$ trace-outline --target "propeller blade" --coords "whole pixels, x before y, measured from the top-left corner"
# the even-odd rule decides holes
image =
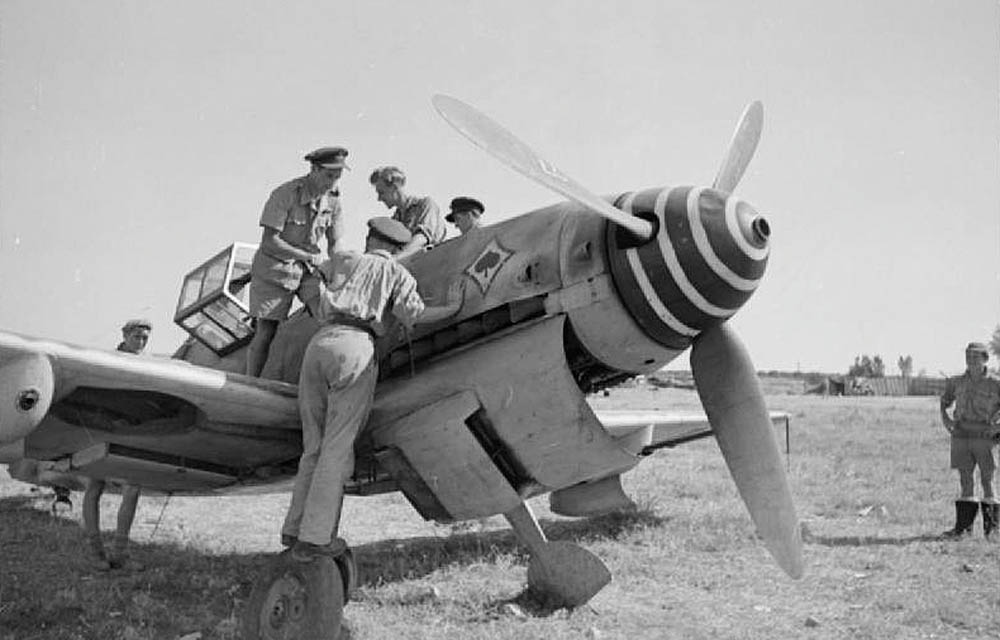
[[[653,225],[644,219],[627,214],[613,206],[564,174],[556,167],[544,159],[512,133],[483,113],[455,98],[439,94],[432,97],[432,103],[441,116],[455,129],[475,144],[521,174],[574,201],[620,226],[642,239],[652,237]]]
[[[763,123],[763,107],[761,101],[754,101],[747,106],[742,115],[731,140],[729,148],[713,183],[713,188],[728,194],[733,192],[753,156],[760,139]]]
[[[756,373],[745,347],[734,332],[724,323],[705,331],[694,341],[691,353],[691,366],[698,392],[726,462],[754,523],[766,546],[781,568],[794,579],[803,575],[802,543],[799,524],[769,416]]]

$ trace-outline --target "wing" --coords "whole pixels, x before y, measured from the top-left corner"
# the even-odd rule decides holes
[[[259,476],[268,465],[280,465],[294,459],[300,451],[300,430],[295,386],[202,367],[173,359],[140,357],[124,353],[103,351],[0,332],[0,443],[8,453],[19,448],[24,457],[46,460],[63,460],[67,471],[121,479],[153,488],[200,491],[234,483],[250,474]]]
[[[647,455],[658,449],[672,447],[712,435],[713,431],[706,415],[702,413],[691,413],[645,412],[604,410],[594,412],[609,435],[626,451],[638,457]],[[620,473],[554,491],[549,497],[551,511],[562,515],[577,517],[589,517],[634,506],[632,500],[625,494],[621,484]],[[773,425],[785,427],[787,444],[790,415],[785,412],[771,411],[770,416]]]

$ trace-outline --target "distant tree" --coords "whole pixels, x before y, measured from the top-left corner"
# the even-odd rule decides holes
[[[998,324],[995,329],[991,337],[989,344],[989,348],[993,355],[999,359],[1000,359],[1000,324]]]
[[[908,378],[912,376],[913,366],[912,356],[907,355],[905,356],[899,356],[898,363],[898,367],[903,378]]]
[[[885,367],[884,363],[879,355],[871,357],[865,353],[856,357],[854,363],[848,370],[848,375],[854,377],[883,377],[885,374]]]
[[[871,367],[871,361],[868,355],[861,356],[856,356],[853,365],[849,368],[848,373],[849,376],[867,376]]]
[[[879,355],[874,355],[872,362],[872,377],[884,377],[885,373],[885,365],[883,361]]]

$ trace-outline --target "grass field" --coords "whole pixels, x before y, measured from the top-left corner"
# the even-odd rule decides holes
[[[574,540],[604,559],[615,577],[587,606],[572,612],[543,610],[523,594],[527,557],[500,517],[457,527],[423,522],[400,495],[347,500],[344,534],[355,547],[362,573],[359,597],[344,610],[350,639],[432,639],[803,638],[1000,638],[1000,543],[984,541],[979,520],[974,538],[943,542],[936,535],[953,524],[957,475],[948,469],[948,439],[938,422],[935,398],[816,397],[769,395],[769,407],[792,413],[789,478],[806,531],[806,577],[793,582],[776,567],[758,541],[713,440],[704,440],[654,454],[623,480],[639,507],[636,511],[588,521],[565,520],[549,513],[544,499],[531,501],[551,538]],[[256,573],[278,549],[278,531],[288,495],[213,498],[143,497],[133,534],[136,558],[148,567],[142,573],[93,574],[84,565],[78,521],[80,494],[72,511],[53,518],[48,512],[47,492],[34,492],[0,474],[0,640],[95,638],[208,640],[238,638],[238,620]],[[595,406],[608,409],[690,409],[699,406],[694,392],[637,386],[592,399]],[[104,527],[113,526],[117,496],[107,496],[104,503]]]

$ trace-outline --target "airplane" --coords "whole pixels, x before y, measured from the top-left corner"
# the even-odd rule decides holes
[[[365,496],[400,490],[422,517],[445,523],[503,514],[529,552],[528,585],[555,607],[583,605],[612,579],[602,560],[573,542],[548,540],[526,500],[546,493],[556,514],[585,518],[631,505],[620,478],[655,450],[714,435],[759,535],[779,566],[794,579],[803,574],[801,533],[771,421],[750,355],[726,321],[748,300],[762,279],[769,253],[769,224],[751,205],[732,195],[758,145],[763,121],[762,103],[753,101],[743,113],[711,187],[656,187],[600,197],[574,181],[489,116],[454,98],[436,94],[431,104],[454,129],[513,169],[569,199],[437,244],[405,261],[428,304],[441,303],[454,283],[461,282],[463,301],[457,316],[407,332],[400,326],[378,340],[379,380],[369,421],[356,443],[356,464],[347,494]],[[253,244],[234,243],[185,276],[174,319],[190,336],[170,359],[142,357],[0,332],[0,458],[20,480],[58,485],[61,479],[86,476],[118,480],[159,491],[207,495],[287,489],[302,449],[295,387],[303,351],[319,323],[301,308],[279,327],[261,378],[244,377],[245,348],[253,333],[247,305]],[[247,638],[336,637],[356,576],[349,556],[296,564],[285,551],[257,581],[243,620]],[[705,416],[618,412],[598,414],[586,403],[586,395],[657,370],[687,351]]]

